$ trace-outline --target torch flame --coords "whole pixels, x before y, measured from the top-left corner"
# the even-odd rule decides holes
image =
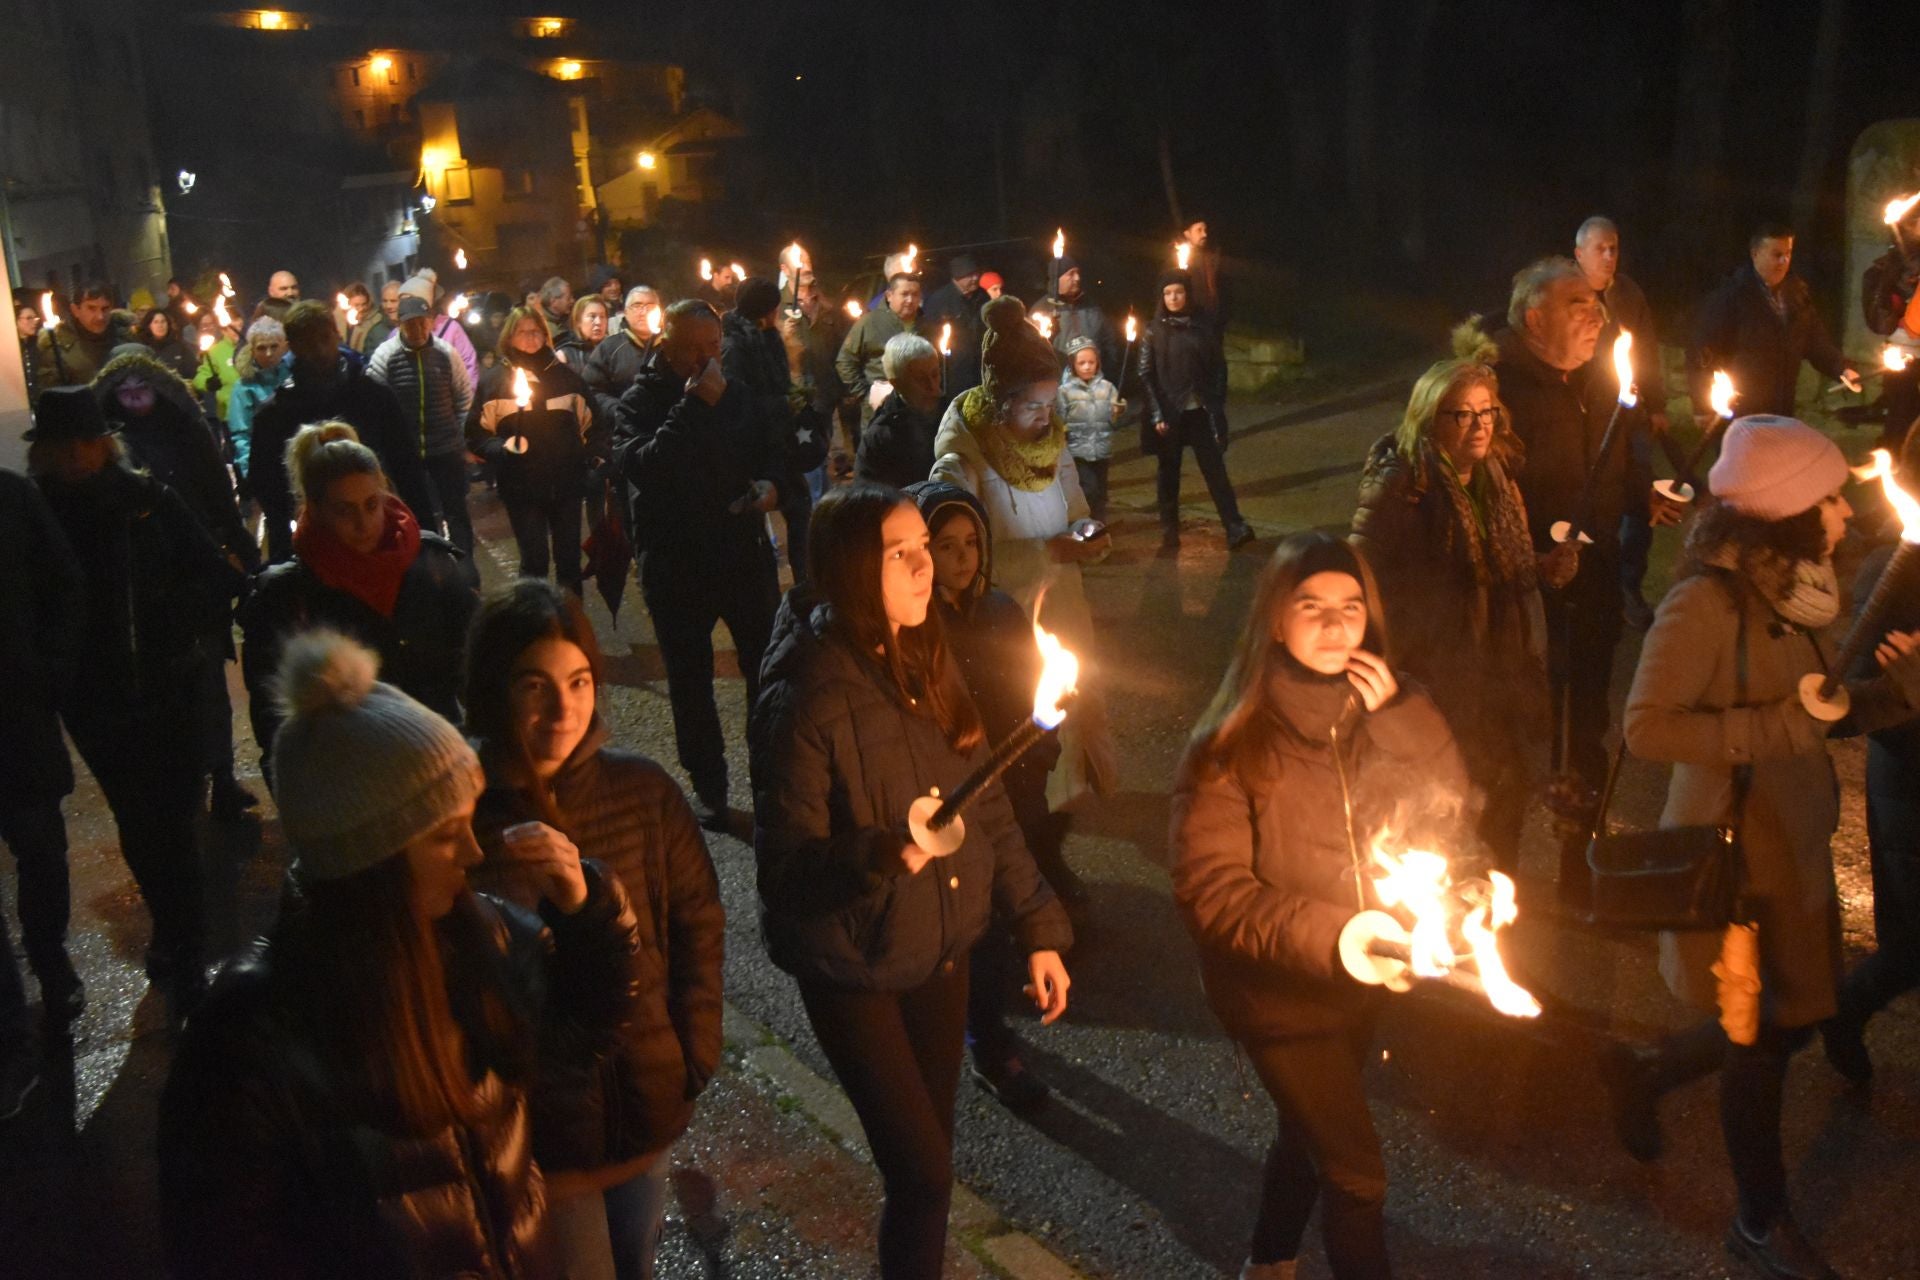
[[[711,281],[713,274],[713,269],[710,259],[706,258],[700,258],[698,270],[701,281]]]
[[[1887,449],[1874,449],[1871,454],[1871,462],[1853,470],[1854,477],[1862,482],[1878,478],[1881,482],[1884,492],[1902,525],[1901,541],[1920,545],[1920,499],[1896,483],[1892,454]]]
[[[1053,334],[1053,320],[1051,316],[1045,313],[1038,313],[1031,317],[1035,327],[1043,337],[1051,339]]]
[[[234,297],[236,294],[228,274],[223,271],[219,273],[222,295],[226,297]]]
[[[1189,242],[1182,240],[1175,243],[1176,266],[1183,271],[1188,270],[1190,266],[1192,246]]]
[[[191,316],[196,315],[200,309],[196,303],[190,299],[183,299],[181,304],[183,310],[186,315]]]
[[[1889,344],[1884,349],[1882,355],[1882,365],[1885,370],[1891,372],[1902,372],[1913,362],[1913,357],[1900,346]]]
[[[745,267],[737,262],[729,263],[729,269],[733,275],[736,283],[747,279],[747,272]]]
[[[350,303],[343,291],[336,294],[336,307],[343,312],[347,311],[350,307]]]
[[[1401,907],[1415,918],[1410,944],[1412,971],[1419,977],[1443,976],[1458,960],[1449,941],[1451,910],[1449,903],[1451,882],[1447,860],[1436,852],[1414,849],[1397,856],[1377,846],[1373,852],[1374,863],[1385,871],[1373,881],[1380,900],[1385,907]]]
[[[456,295],[448,305],[447,312],[448,316],[458,316],[467,309],[468,296],[464,293]]]
[[[214,335],[210,334],[201,334],[198,340],[199,351],[204,354],[209,351],[214,344],[215,340]]]
[[[1065,243],[1064,228],[1057,228],[1052,243],[1052,258],[1057,259],[1064,257]]]
[[[216,318],[223,327],[232,327],[232,318],[225,304],[225,296],[217,296],[214,302],[214,310]]]
[[[468,265],[468,259],[464,248],[456,248],[454,256],[454,262],[456,269],[465,270]]]
[[[1735,389],[1729,374],[1723,370],[1716,370],[1713,375],[1709,398],[1711,406],[1718,416],[1729,420],[1733,417],[1732,406],[1735,395]]]
[[[943,323],[938,348],[942,356],[947,356],[951,354],[951,345],[952,327],[951,323]]]
[[[531,388],[524,368],[516,367],[512,383],[515,403],[518,409],[523,410],[530,408],[532,396]]]
[[[1513,923],[1517,916],[1515,886],[1510,878],[1497,870],[1490,873],[1493,900],[1471,909],[1461,923],[1462,934],[1469,945],[1488,999],[1497,1011],[1512,1017],[1537,1017],[1543,1008],[1532,994],[1514,982],[1507,970],[1498,948],[1497,931]]]
[[[1903,220],[1916,203],[1920,203],[1920,191],[1908,196],[1895,198],[1884,207],[1884,223],[1889,226],[1896,226]]]
[[[650,332],[657,334],[661,332],[663,317],[663,310],[659,305],[649,306],[646,315],[646,321]]]
[[[54,306],[53,295],[51,291],[45,291],[41,296],[41,310],[45,321],[46,327],[50,330],[57,328],[61,320]]]
[[[1615,340],[1612,357],[1619,388],[1617,398],[1622,407],[1633,407],[1639,400],[1634,389],[1634,375],[1631,356],[1633,339],[1630,332],[1623,329]]]
[[[1033,628],[1035,640],[1043,659],[1041,676],[1036,688],[1032,720],[1046,730],[1055,728],[1065,719],[1066,711],[1063,703],[1077,691],[1079,662],[1075,654],[1063,646],[1057,637],[1041,628],[1036,621]]]
[[[916,266],[918,250],[917,245],[910,242],[902,257],[901,266],[901,271],[910,275],[916,272]]]
[[[862,305],[857,299],[848,299],[845,305],[845,311],[851,318],[858,319],[861,315],[863,311]]]
[[[349,328],[357,326],[360,317],[357,308],[349,306],[346,311],[345,316],[346,322]]]
[[[1136,340],[1138,327],[1136,316],[1129,312],[1125,326],[1125,340],[1130,344]]]
[[[783,256],[786,263],[793,273],[796,279],[803,260],[804,252],[797,239],[788,246]]]

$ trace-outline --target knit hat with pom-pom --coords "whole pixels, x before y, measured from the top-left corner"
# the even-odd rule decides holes
[[[988,396],[996,403],[1003,402],[1020,389],[1038,382],[1059,380],[1062,367],[1062,357],[1028,320],[1025,306],[1018,298],[1005,294],[983,306],[982,316],[986,329],[981,348],[982,384]]]
[[[299,878],[308,882],[339,880],[388,860],[410,842],[475,801],[483,785],[478,759],[458,730],[445,719],[392,686],[376,681],[378,657],[356,642],[331,631],[309,631],[289,640],[277,677],[276,693],[286,717],[273,742],[274,794]]]

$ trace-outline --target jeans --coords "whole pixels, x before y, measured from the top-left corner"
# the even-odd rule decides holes
[[[474,533],[467,502],[469,484],[466,457],[464,452],[428,456],[423,459],[428,481],[437,498],[447,526],[447,537],[467,558],[466,564],[471,567],[474,548]]]
[[[1108,476],[1111,459],[1088,460],[1075,458],[1074,463],[1082,489],[1086,497],[1092,518],[1105,522],[1107,517],[1108,495]]]
[[[582,584],[582,500],[576,496],[551,500],[531,500],[522,498],[504,500],[519,553],[519,576],[546,579],[549,569],[549,539],[552,547],[551,561],[558,584],[579,594]]]
[[[1894,998],[1920,985],[1920,796],[1913,785],[1916,763],[1914,748],[1889,747],[1877,739],[1870,739],[1867,762],[1867,823],[1869,832],[1877,948],[1841,984],[1838,1019],[1859,1028]]]
[[[1156,492],[1163,531],[1170,536],[1177,536],[1180,522],[1179,508],[1182,456],[1185,449],[1191,448],[1223,525],[1232,533],[1243,524],[1226,468],[1219,438],[1206,410],[1197,408],[1188,411],[1170,423],[1167,435],[1158,439],[1158,466]]]
[[[648,1171],[604,1191],[605,1216],[616,1280],[653,1280],[656,1253],[663,1233],[673,1154],[670,1148],[658,1154]]]
[[[968,987],[968,966],[962,961],[906,993],[851,991],[802,978],[799,989],[814,1033],[860,1121],[884,1183],[885,1199],[879,1226],[878,1254],[881,1280],[938,1280],[942,1274],[952,1185],[952,1143],[955,1095],[960,1070]]]
[[[711,635],[716,622],[724,622],[733,640],[746,689],[749,713],[759,690],[759,665],[769,642],[780,593],[771,560],[763,546],[752,561],[722,566],[706,573],[672,561],[673,550],[646,552],[641,565],[641,586],[666,671],[679,762],[687,772],[701,801],[723,809],[729,791],[724,742],[714,693],[714,654]],[[663,554],[671,558],[664,566],[658,559]]]
[[[18,902],[24,945],[31,966],[44,982],[53,974],[63,972],[68,962],[64,949],[70,909],[67,836],[59,796],[0,804],[0,836],[13,854],[17,872]],[[0,911],[0,1056],[25,1044],[29,1038],[24,984],[15,959],[4,911]]]
[[[1252,1066],[1277,1107],[1278,1130],[1265,1162],[1260,1208],[1250,1249],[1250,1258],[1256,1265],[1296,1259],[1315,1202],[1322,1203],[1322,1242],[1335,1280],[1375,1280],[1392,1275],[1384,1238],[1385,1165],[1363,1088],[1361,1068],[1371,1042],[1371,1019],[1348,1031],[1304,1036],[1244,1046]]]

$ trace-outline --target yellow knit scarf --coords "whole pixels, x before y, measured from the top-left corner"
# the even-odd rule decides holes
[[[996,406],[983,386],[976,386],[960,396],[959,409],[963,421],[978,442],[987,464],[1013,488],[1025,492],[1041,492],[1053,485],[1066,444],[1066,424],[1057,411],[1052,413],[1048,431],[1033,442],[1017,440],[998,419]]]

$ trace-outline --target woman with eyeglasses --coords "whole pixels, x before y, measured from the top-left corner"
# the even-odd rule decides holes
[[[1494,369],[1474,359],[1450,359],[1434,364],[1417,381],[1398,429],[1375,442],[1365,464],[1351,535],[1378,571],[1389,625],[1398,642],[1397,661],[1431,693],[1460,742],[1473,784],[1485,796],[1479,833],[1500,867],[1511,872],[1517,863],[1520,833],[1549,722],[1544,619],[1539,591],[1540,566],[1531,543],[1525,508],[1510,468],[1519,446],[1507,423]]]

